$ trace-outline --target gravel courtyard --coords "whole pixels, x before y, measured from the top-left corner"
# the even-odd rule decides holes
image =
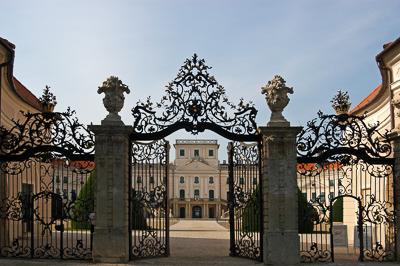
[[[246,259],[228,257],[229,249],[229,231],[214,221],[182,220],[170,227],[170,232],[171,256],[167,258],[147,259],[132,261],[128,265],[175,265],[173,266],[188,265],[192,266],[199,265],[239,265],[243,266],[252,265],[262,265],[264,264]],[[23,266],[38,265],[62,265],[71,266],[75,265],[79,266],[90,265],[94,265],[93,263],[55,260],[28,260],[6,259],[0,259],[0,265],[19,265]],[[355,265],[376,266],[378,265],[389,266],[400,265],[393,263],[372,263],[368,262],[362,263],[355,263],[355,261],[319,264],[311,264],[314,265],[324,265],[329,266],[338,265]],[[114,264],[95,264],[98,265],[116,265]]]

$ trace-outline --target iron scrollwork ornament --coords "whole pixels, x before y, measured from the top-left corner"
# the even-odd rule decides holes
[[[89,154],[89,158],[93,154],[94,150],[94,136],[92,132],[87,129],[87,127],[79,123],[76,117],[74,117],[75,112],[68,108],[66,112],[47,112],[39,113],[21,112],[25,119],[23,122],[13,120],[13,127],[9,130],[3,127],[0,128],[0,149],[1,159],[5,161],[19,161],[33,155],[37,156],[41,156],[44,161],[49,161],[55,157],[51,154],[57,153],[72,159],[77,156],[81,157]]]
[[[355,163],[354,159],[362,159],[366,162],[371,163],[378,163],[379,159],[387,158],[392,154],[392,149],[389,138],[388,132],[382,134],[377,130],[379,123],[368,125],[364,122],[365,116],[356,116],[345,113],[338,115],[325,115],[320,111],[317,118],[312,120],[307,123],[307,127],[300,132],[297,138],[297,149],[298,157],[303,158],[303,162],[311,161],[315,162],[319,161],[323,162],[329,158],[337,154],[339,156],[336,161],[344,161],[346,164]],[[351,154],[356,156],[343,156],[343,154]]]
[[[144,102],[139,102],[136,107],[132,109],[134,120],[135,139],[160,139],[179,129],[184,129],[194,134],[198,134],[206,129],[210,129],[221,135],[230,139],[245,140],[254,140],[257,132],[257,126],[255,120],[257,111],[251,103],[245,103],[242,98],[237,106],[232,104],[225,95],[225,90],[208,71],[211,67],[206,65],[204,59],[199,59],[195,53],[192,58],[186,60],[184,65],[180,69],[176,78],[166,86],[166,95],[161,99],[160,103],[154,105],[149,98]]]

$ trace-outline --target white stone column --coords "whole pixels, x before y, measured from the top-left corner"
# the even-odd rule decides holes
[[[293,93],[293,88],[287,87],[283,78],[277,75],[262,88],[262,93],[266,95],[266,101],[271,110],[271,117],[266,127],[260,127],[259,130],[262,136],[262,159],[263,205],[264,225],[263,248],[263,260],[265,265],[296,265],[300,264],[299,247],[298,222],[298,195],[296,168],[297,164],[296,135],[301,131],[301,127],[290,127],[290,123],[286,120],[282,114],[283,110],[289,102],[288,93]]]
[[[394,194],[393,198],[395,213],[396,217],[395,218],[396,223],[394,228],[397,233],[395,234],[397,238],[395,242],[397,245],[395,249],[397,256],[397,261],[400,262],[400,201],[399,197],[400,193],[400,132],[393,132],[390,137],[392,141],[393,155],[394,161],[393,178]]]
[[[92,125],[88,128],[93,131],[95,135],[95,163],[96,167],[95,196],[95,211],[96,215],[93,239],[93,262],[114,263],[124,263],[129,261],[130,250],[129,241],[129,236],[131,233],[129,229],[129,184],[130,142],[129,137],[133,130],[132,126],[125,126],[118,113],[122,108],[124,99],[123,92],[129,93],[129,88],[116,77],[109,77],[99,89],[98,93],[105,92],[104,104],[109,113],[105,119],[101,121],[101,125]]]

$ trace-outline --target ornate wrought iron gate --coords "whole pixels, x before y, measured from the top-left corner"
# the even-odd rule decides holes
[[[262,185],[260,155],[261,145],[257,143],[246,144],[239,142],[230,142],[228,147],[229,157],[229,201],[228,205],[229,209],[230,239],[230,255],[249,258],[262,261],[263,218],[262,211]]]
[[[131,240],[131,258],[139,258],[165,256],[169,256],[169,227],[168,188],[168,164],[169,145],[167,141],[163,140],[149,142],[132,142],[131,171],[131,175],[130,180],[131,184],[130,203],[130,230],[132,235]]]
[[[73,115],[75,113],[69,110],[63,113],[50,112],[30,114],[24,113],[25,122],[14,122],[14,126],[9,130],[1,127],[0,134],[0,256],[7,257],[16,257],[78,259],[90,259],[91,255],[93,225],[92,221],[94,209],[93,184],[95,180],[94,173],[94,137]]]
[[[255,120],[257,111],[251,103],[245,103],[242,98],[237,106],[228,100],[224,89],[208,71],[210,67],[206,65],[204,59],[199,59],[195,53],[192,58],[186,60],[184,65],[180,69],[176,78],[166,86],[166,95],[157,103],[152,103],[149,97],[145,102],[140,102],[133,108],[132,113],[134,118],[133,127],[132,141],[149,141],[160,140],[178,130],[183,129],[195,135],[206,130],[210,130],[232,141],[244,141],[257,142],[259,137]],[[262,209],[255,198],[261,191],[261,185],[258,178],[259,156],[257,148],[251,148],[246,146],[242,148],[236,147],[232,155],[232,163],[237,163],[231,170],[232,175],[230,187],[235,196],[231,196],[232,201],[236,198],[236,207],[231,203],[235,216],[231,224],[231,235],[233,232],[231,251],[232,256],[241,256],[261,260],[262,240],[262,226],[257,229],[257,225],[262,225]],[[168,240],[167,207],[162,207],[161,201],[166,200],[161,193],[156,195],[149,184],[152,172],[143,170],[148,166],[138,164],[134,161],[153,164],[157,161],[150,161],[142,151],[146,147],[141,144],[133,150],[132,188],[136,196],[131,196],[131,206],[138,203],[138,213],[134,210],[132,215],[147,216],[156,209],[163,215],[165,222],[157,216],[147,218],[153,221],[159,220],[165,227],[157,231],[148,223],[142,230],[134,231],[132,257],[147,257],[169,254]],[[163,169],[167,172],[168,158],[163,156],[159,144],[153,144],[154,148],[149,148],[149,154],[153,154],[152,149],[158,150],[157,164],[163,165]],[[138,177],[142,178],[142,184],[147,184],[146,188],[137,186]],[[144,194],[148,196],[139,203],[132,199],[142,199]],[[234,192],[233,176],[238,178]],[[161,246],[161,254],[155,251],[157,245]],[[242,185],[239,173],[246,179]],[[245,161],[241,161],[240,156],[248,156]],[[242,223],[244,216],[248,217]],[[241,173],[241,171],[246,168],[245,172]],[[138,144],[134,142],[133,147]]]
[[[382,134],[377,130],[379,125],[367,125],[362,117],[345,114],[335,115],[324,115],[319,112],[319,117],[309,122],[306,128],[298,135],[298,160],[299,212],[300,248],[301,260],[305,262],[327,262],[334,261],[334,247],[349,244],[344,240],[351,239],[350,232],[354,234],[354,245],[359,251],[359,260],[388,261],[395,259],[395,228],[394,205],[393,160],[391,156],[392,150],[387,134]],[[335,237],[341,233],[346,237]],[[352,219],[348,218],[352,213]]]

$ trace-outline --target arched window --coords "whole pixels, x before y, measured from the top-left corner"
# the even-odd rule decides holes
[[[180,197],[178,197],[182,200],[185,199],[185,190],[183,189],[181,189],[179,193],[180,195]]]
[[[198,184],[199,182],[199,177],[197,176],[195,176],[194,181],[194,183]]]
[[[212,175],[210,178],[209,176],[209,183],[211,184],[215,183],[214,182]]]
[[[194,192],[194,197],[195,199],[199,199],[200,195],[200,193],[198,189],[195,189]]]
[[[209,200],[214,200],[214,190],[209,190]]]
[[[181,176],[180,178],[180,182],[181,184],[185,182],[184,179],[185,179],[184,176]]]

